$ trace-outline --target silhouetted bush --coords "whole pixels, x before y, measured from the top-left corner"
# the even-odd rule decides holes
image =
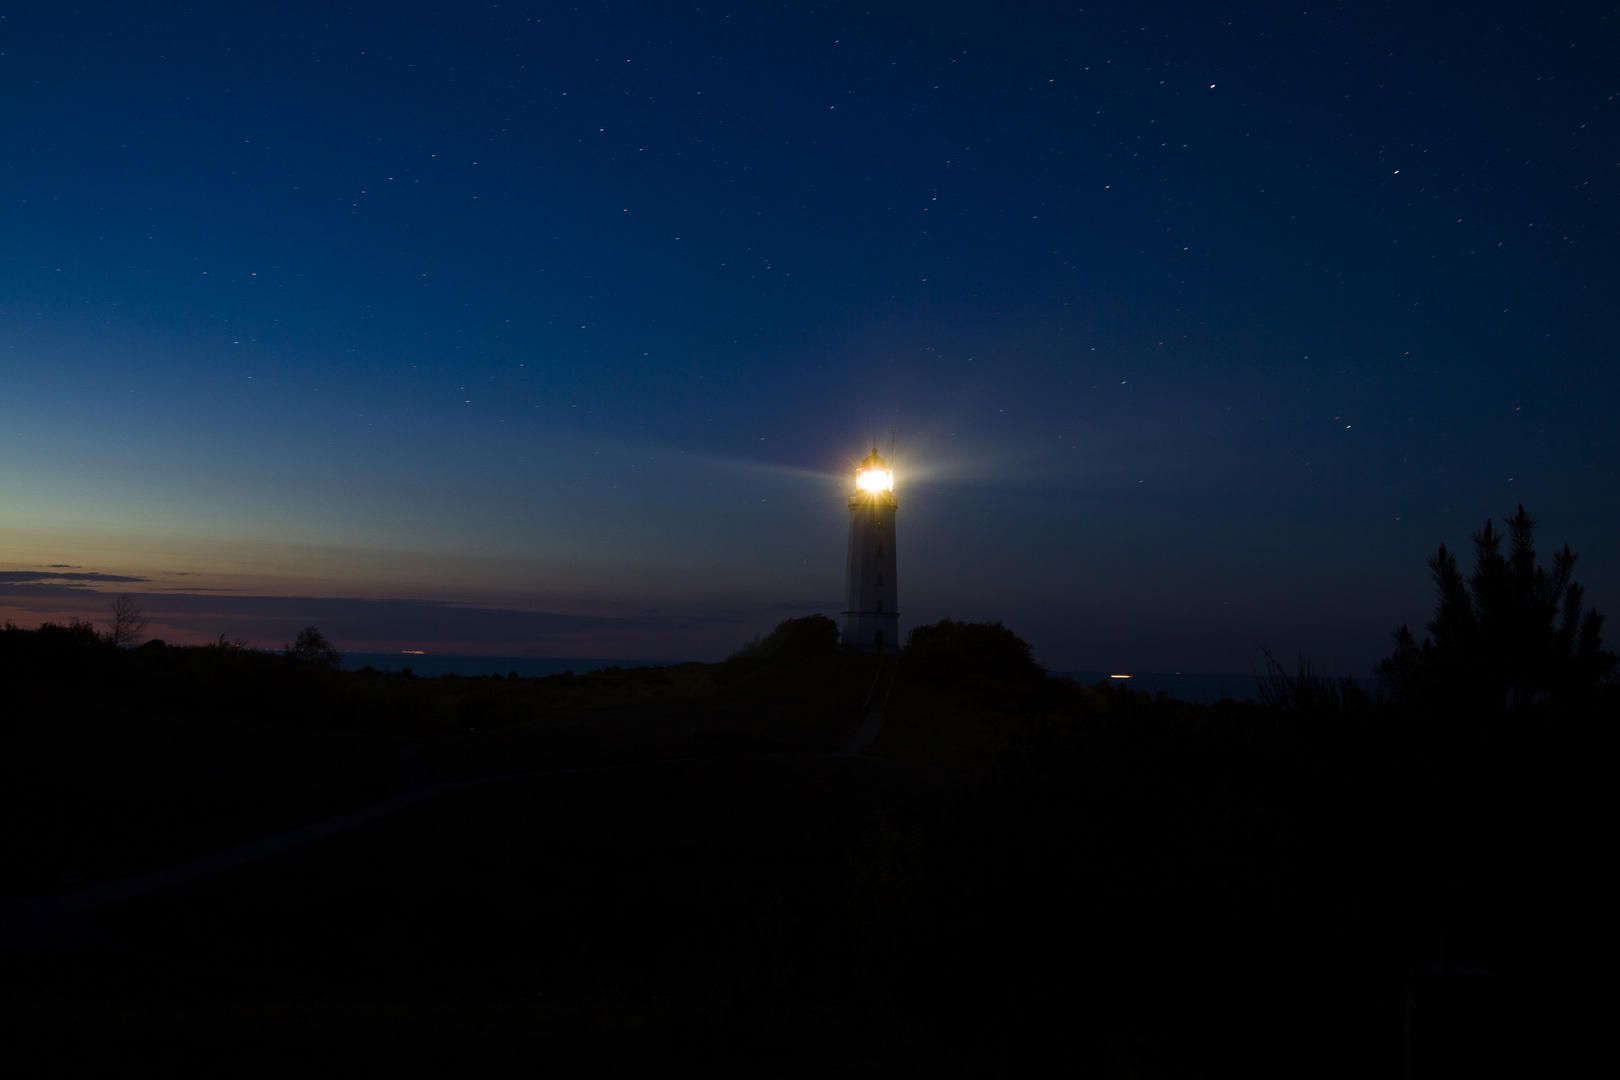
[[[311,625],[300,632],[293,643],[284,647],[284,654],[290,658],[334,669],[342,668],[342,656],[315,626]]]
[[[1046,680],[1046,670],[1033,660],[1031,646],[1000,622],[966,623],[947,618],[933,624],[915,627],[909,634],[903,655],[909,679],[913,671],[946,682],[955,682],[974,677],[1005,683],[1034,683]]]
[[[839,630],[833,619],[819,613],[808,616],[783,620],[768,636],[750,642],[729,657],[724,666],[728,674],[734,675],[774,662],[807,660],[835,656],[838,651]]]
[[[99,678],[114,662],[114,647],[110,639],[98,634],[92,623],[75,619],[65,623],[46,622],[33,631],[8,622],[0,633],[0,674],[4,679],[7,691],[13,694],[30,683],[67,684]]]
[[[1290,673],[1266,649],[1262,648],[1266,666],[1265,674],[1256,673],[1257,696],[1260,704],[1291,714],[1319,716],[1336,716],[1364,712],[1373,707],[1374,701],[1353,676],[1331,676],[1315,667],[1301,655],[1295,673]]]
[[[1509,550],[1505,558],[1500,550],[1502,537],[1489,520],[1473,539],[1476,567],[1465,583],[1454,556],[1443,543],[1429,563],[1438,592],[1437,610],[1420,645],[1405,624],[1395,632],[1396,650],[1380,664],[1379,675],[1397,703],[1431,711],[1465,714],[1527,705],[1544,699],[1563,704],[1584,699],[1615,670],[1617,657],[1601,645],[1602,614],[1583,607],[1584,589],[1570,577],[1577,559],[1567,545],[1556,555],[1550,573],[1539,565],[1533,543],[1534,521],[1521,507],[1508,521]]]
[[[820,613],[803,617],[787,619],[781,622],[760,645],[766,654],[787,657],[811,657],[833,655],[838,649],[839,633],[836,621]]]

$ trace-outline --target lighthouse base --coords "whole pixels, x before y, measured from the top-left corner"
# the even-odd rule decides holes
[[[896,651],[900,646],[897,612],[847,612],[842,612],[844,623],[840,646],[846,650],[868,653]]]

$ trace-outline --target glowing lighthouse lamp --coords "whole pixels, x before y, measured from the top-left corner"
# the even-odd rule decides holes
[[[861,462],[856,472],[856,491],[849,497],[850,525],[846,580],[846,607],[841,644],[844,648],[865,652],[890,652],[899,645],[894,520],[898,504],[893,493],[894,473],[873,447],[872,454]]]

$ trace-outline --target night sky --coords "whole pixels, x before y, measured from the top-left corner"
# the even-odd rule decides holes
[[[1422,624],[1433,604],[1424,558],[1522,504],[1540,520],[1543,555],[1569,541],[1596,607],[1620,610],[1616,342],[1620,340],[1620,8],[1603,5],[1455,5],[346,4],[14,4],[0,9],[0,616],[22,623],[105,611],[109,593],[132,592],[171,643],[234,634],[270,648],[314,621],[344,649],[715,660],[788,615],[839,611],[852,468],[874,445],[895,450],[902,629],[942,617],[1005,620],[1051,668],[1246,672],[1261,646],[1365,674],[1403,621]]]

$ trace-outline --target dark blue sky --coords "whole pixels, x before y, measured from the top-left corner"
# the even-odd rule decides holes
[[[171,641],[234,632],[271,645],[314,618],[346,647],[714,658],[785,615],[840,607],[845,493],[854,460],[895,432],[903,620],[1003,618],[1053,667],[1241,671],[1260,645],[1366,671],[1395,624],[1427,616],[1426,554],[1524,503],[1542,522],[1543,550],[1568,540],[1600,610],[1620,599],[1615,501],[1620,49],[1616,8],[1590,5],[659,5],[278,5],[20,5],[0,10],[0,365],[0,608],[20,621],[105,606],[93,589],[134,589]]]

